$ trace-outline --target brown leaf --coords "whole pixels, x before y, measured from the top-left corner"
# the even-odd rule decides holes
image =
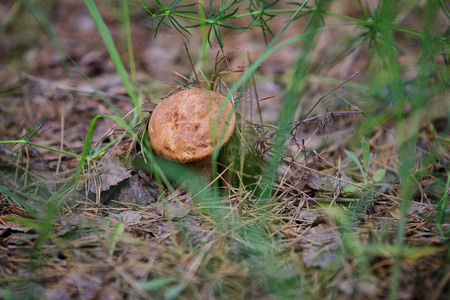
[[[315,190],[333,191],[335,188],[336,184],[336,180],[335,178],[323,177],[313,174],[309,174],[307,178],[307,185],[311,188]]]
[[[114,207],[120,206],[120,203],[124,203],[135,204],[144,206],[156,201],[159,193],[158,191],[158,187],[150,181],[147,181],[138,175],[136,174],[129,179],[125,182],[112,194],[110,198],[111,202],[110,205]]]
[[[310,267],[316,267],[325,268],[330,265],[337,255],[336,250],[338,246],[338,242],[336,240],[338,236],[335,230],[331,227],[323,224],[319,224],[318,226],[310,228],[306,234],[304,235],[304,239],[309,243],[305,245],[303,254],[302,259],[304,264]]]
[[[118,213],[112,213],[110,212],[108,217],[112,220],[115,221],[123,221],[124,224],[128,226],[134,225],[138,223],[142,218],[142,214],[134,211],[123,211],[123,212],[116,214]]]
[[[21,232],[25,233],[31,230],[32,229],[28,227],[24,227],[17,223],[13,222],[5,222],[6,226],[0,223],[0,231],[8,229],[14,232]]]
[[[168,202],[166,209],[163,204],[164,203],[158,202],[160,203],[155,204],[155,210],[162,215],[166,216],[170,216],[170,218],[175,219],[179,219],[184,217],[188,214],[189,214],[190,210],[188,207],[181,203]]]
[[[117,156],[112,153],[108,152],[102,158],[99,163],[97,170],[98,175],[94,176],[90,178],[88,183],[90,192],[94,193],[98,190],[98,186],[100,187],[100,191],[105,191],[109,190],[111,186],[114,186],[126,179],[131,177],[131,175]]]

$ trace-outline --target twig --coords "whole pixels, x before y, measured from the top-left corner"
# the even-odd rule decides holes
[[[313,106],[297,124],[297,125],[294,126],[293,130],[295,130],[299,125],[303,123],[310,114],[317,106],[321,101],[332,93],[340,88],[345,84],[351,80],[357,75],[358,75],[358,71],[357,73],[355,73],[346,79],[340,84],[328,92],[324,95],[319,98],[318,100]]]

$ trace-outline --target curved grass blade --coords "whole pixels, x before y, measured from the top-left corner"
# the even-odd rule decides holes
[[[8,190],[0,186],[0,191],[12,199],[26,209],[35,219],[40,220],[42,219],[36,211],[24,201]]]
[[[52,34],[37,17],[33,11],[34,10],[30,9],[28,4],[26,0],[21,0],[22,3],[30,13],[33,17],[43,29],[46,33],[52,40],[54,43],[58,48],[76,68],[91,85],[96,91],[102,99],[102,100],[106,102],[109,106],[117,115],[121,115],[118,109],[110,100],[105,97],[102,93],[95,85],[92,81],[81,69],[78,65],[69,55],[64,49],[53,34]]]
[[[127,72],[121,59],[117,49],[106,25],[96,5],[93,0],[85,0],[85,3],[93,18],[102,37],[114,64],[117,72],[120,77],[123,84],[128,94],[132,100],[134,107],[138,109],[138,114],[140,114],[138,98],[136,94],[133,89],[132,85]]]

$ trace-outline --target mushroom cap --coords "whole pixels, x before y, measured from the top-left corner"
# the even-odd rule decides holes
[[[167,98],[157,105],[151,116],[148,127],[148,132],[152,148],[156,154],[170,160],[186,163],[202,159],[212,154],[212,153],[223,133],[224,136],[220,146],[223,146],[230,138],[235,128],[236,118],[232,103],[219,93],[202,89],[190,89],[181,91]],[[217,118],[221,105],[226,100],[226,105],[221,115],[215,136],[215,142],[211,143],[212,130]]]

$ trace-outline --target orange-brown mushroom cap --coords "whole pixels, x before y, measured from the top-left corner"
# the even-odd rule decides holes
[[[234,130],[236,119],[232,103],[221,94],[211,91],[200,89],[190,89],[181,91],[165,99],[156,107],[151,116],[148,127],[148,131],[152,148],[156,154],[170,160],[186,163],[202,159],[212,154],[213,150],[224,133],[220,146],[223,146],[230,138]],[[218,117],[220,118],[215,136],[214,143],[210,142],[213,134],[212,129]],[[225,102],[225,107],[219,116],[219,111],[223,102]]]

